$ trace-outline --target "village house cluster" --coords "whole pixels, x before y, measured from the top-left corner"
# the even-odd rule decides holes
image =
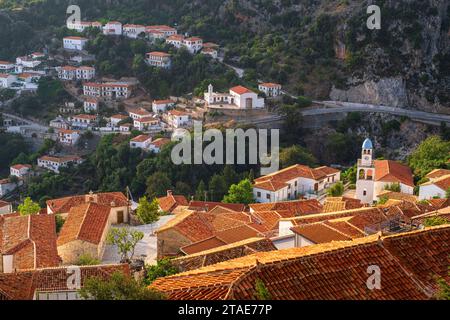
[[[44,53],[36,52],[25,56],[17,57],[15,62],[5,61],[0,61],[0,89],[10,89],[18,91],[33,91],[37,89],[38,85],[37,83],[39,79],[47,74],[47,70],[41,66],[47,57]]]

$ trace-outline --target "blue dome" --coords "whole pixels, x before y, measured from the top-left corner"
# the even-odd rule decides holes
[[[363,144],[362,147],[364,149],[373,149],[373,145],[371,140],[370,139],[366,139]]]

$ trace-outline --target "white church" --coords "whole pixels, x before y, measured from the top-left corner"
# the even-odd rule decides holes
[[[204,97],[206,104],[209,108],[241,109],[261,109],[265,107],[265,102],[264,98],[259,98],[257,94],[251,90],[245,87],[241,86],[237,86],[230,89],[228,93],[220,93],[214,92],[212,84],[208,85],[208,92],[204,92]]]
[[[362,203],[369,204],[379,200],[378,196],[390,185],[397,184],[400,186],[400,192],[407,194],[414,194],[414,182],[413,175],[409,167],[395,161],[389,160],[374,160],[374,149],[372,141],[370,139],[366,139],[362,146],[362,154],[361,159],[358,160],[357,169],[356,196]]]

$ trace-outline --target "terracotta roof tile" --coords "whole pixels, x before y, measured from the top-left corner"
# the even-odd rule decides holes
[[[158,198],[159,205],[164,212],[169,212],[171,213],[176,207],[181,206],[188,206],[188,202],[186,198],[184,196],[180,195],[175,195],[169,194],[165,197]]]
[[[53,213],[57,214],[62,213],[68,213],[72,207],[89,202],[93,198],[94,202],[99,203],[97,204],[113,207],[122,207],[128,205],[128,201],[126,197],[123,193],[119,192],[111,192],[107,193],[103,193],[82,195],[73,196],[50,200],[46,201],[47,205]]]
[[[448,273],[450,236],[450,225],[380,238],[376,236],[367,237],[351,241],[336,242],[299,248],[267,252],[261,252],[157,280],[150,286],[167,294],[169,299],[183,300],[188,299],[204,299],[208,296],[216,300],[223,299],[240,300],[255,299],[255,284],[257,279],[262,280],[273,299],[296,300],[348,300],[416,300],[432,298],[435,291],[437,276],[450,281]],[[367,290],[368,266],[377,265],[382,271],[382,287],[378,290]]]
[[[411,169],[407,166],[392,160],[375,160],[375,180],[380,181],[392,183],[402,183],[406,185],[414,187],[414,182],[412,173]]]
[[[58,246],[61,246],[76,240],[81,240],[96,244],[100,243],[109,219],[111,207],[97,204],[95,203],[86,203],[70,209],[68,216],[62,228],[57,241]]]

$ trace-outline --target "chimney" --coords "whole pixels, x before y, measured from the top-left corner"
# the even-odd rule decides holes
[[[171,190],[167,190],[167,196],[172,196],[173,195],[173,191]]]

